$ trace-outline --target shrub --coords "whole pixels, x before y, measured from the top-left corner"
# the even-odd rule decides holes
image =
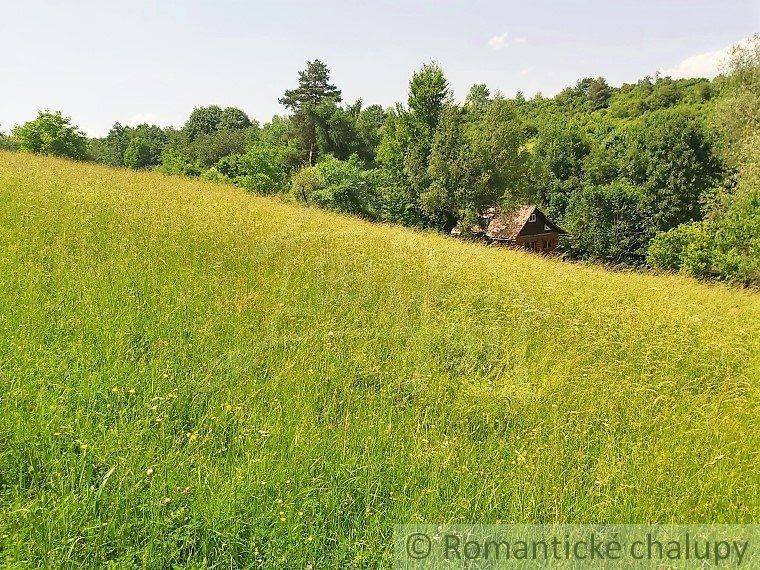
[[[212,167],[204,171],[200,176],[203,179],[214,182],[225,183],[229,183],[232,181],[230,179],[220,172],[214,167]]]
[[[286,170],[282,158],[275,148],[264,144],[255,144],[243,154],[235,154],[227,156],[218,161],[215,167],[221,174],[233,181],[235,185],[259,194],[271,194],[279,191],[283,188],[286,175]]]
[[[322,207],[371,219],[378,219],[379,200],[374,184],[376,178],[372,171],[362,171],[360,160],[355,154],[346,162],[329,156],[313,167],[306,167],[293,177],[291,192],[297,200]]]
[[[198,176],[201,174],[201,170],[189,160],[187,156],[175,149],[167,148],[162,152],[161,159],[161,165],[158,169],[166,174],[177,175]]]
[[[669,231],[658,234],[652,241],[648,250],[648,262],[653,268],[679,271],[690,276],[701,278],[713,277],[748,285],[760,283],[760,196],[742,196],[733,203],[726,214],[715,220],[683,224]]]
[[[572,237],[570,251],[575,257],[588,258],[610,263],[620,263],[636,265],[644,261],[649,234],[645,229],[645,217],[641,207],[642,197],[640,188],[625,182],[619,181],[608,185],[598,186],[587,185],[573,192],[569,197],[566,213],[563,222]]]
[[[17,150],[17,145],[13,138],[7,135],[0,131],[0,150]]]
[[[652,240],[648,248],[647,261],[650,266],[657,269],[676,271],[681,269],[684,250],[694,237],[695,231],[700,231],[697,224],[684,224],[668,231],[657,234]]]

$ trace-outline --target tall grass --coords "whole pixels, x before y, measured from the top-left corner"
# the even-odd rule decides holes
[[[394,522],[757,522],[760,509],[758,397],[760,298],[757,294],[670,277],[615,273],[361,221],[254,197],[229,187],[19,154],[0,153],[0,562],[11,565],[149,565],[306,567],[388,565]]]

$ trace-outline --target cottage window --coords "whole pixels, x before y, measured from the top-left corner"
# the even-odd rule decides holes
[[[529,218],[529,222],[535,222],[536,220],[536,214],[534,213],[532,213]]]
[[[547,231],[551,231],[551,229],[549,225],[547,224],[544,225],[544,230]]]

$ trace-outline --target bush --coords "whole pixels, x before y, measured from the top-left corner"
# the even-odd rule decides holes
[[[747,285],[760,283],[760,195],[742,196],[732,204],[728,212],[716,220],[704,221],[681,225],[669,231],[658,234],[652,241],[649,247],[647,261],[653,268],[677,271],[698,278],[717,278]]]
[[[14,129],[13,134],[18,143],[21,150],[42,154],[58,156],[80,160],[87,159],[87,139],[83,132],[75,125],[71,125],[71,119],[60,112],[40,111],[36,119]]]
[[[227,156],[218,161],[215,167],[220,173],[232,181],[236,185],[252,192],[260,194],[272,194],[283,189],[286,176],[286,169],[281,156],[276,149],[264,144],[255,144],[243,154],[235,154]]]
[[[203,172],[200,176],[203,179],[214,182],[223,183],[229,183],[232,181],[223,174],[218,171],[215,167],[213,167]]]
[[[645,217],[641,207],[642,197],[640,188],[625,182],[619,181],[608,185],[600,186],[587,185],[575,191],[570,195],[563,223],[571,235],[570,252],[574,257],[596,260],[609,263],[635,265],[642,264],[645,258],[649,234],[645,229]]]
[[[683,224],[666,232],[659,233],[652,240],[648,248],[647,259],[648,263],[652,268],[673,271],[680,271],[695,276],[705,276],[709,270],[709,256],[705,252],[709,251],[710,229],[706,222],[695,222],[687,224]]]
[[[681,269],[684,250],[693,238],[696,224],[684,224],[668,231],[657,234],[652,240],[648,248],[647,259],[647,263],[653,268],[662,270],[677,271]]]
[[[162,152],[161,159],[161,165],[159,169],[162,173],[173,175],[200,176],[201,170],[189,160],[187,156],[175,149],[167,148]]]
[[[333,157],[329,156],[315,166],[302,169],[293,178],[291,192],[296,199],[302,202],[345,213],[353,214],[370,219],[378,219],[379,200],[375,185],[377,177],[374,171],[362,171],[360,160],[355,154],[347,161],[341,161]]]
[[[760,284],[760,184],[745,188],[740,186],[739,191],[725,213],[715,221],[714,249],[712,259],[713,271],[724,279],[746,284]]]
[[[17,146],[13,138],[7,135],[0,131],[0,150],[16,150]]]

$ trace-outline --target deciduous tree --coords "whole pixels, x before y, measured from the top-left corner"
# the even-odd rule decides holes
[[[59,156],[80,160],[87,158],[87,138],[79,128],[71,123],[71,119],[58,111],[40,111],[37,118],[14,129],[13,134],[21,149],[30,152]]]

